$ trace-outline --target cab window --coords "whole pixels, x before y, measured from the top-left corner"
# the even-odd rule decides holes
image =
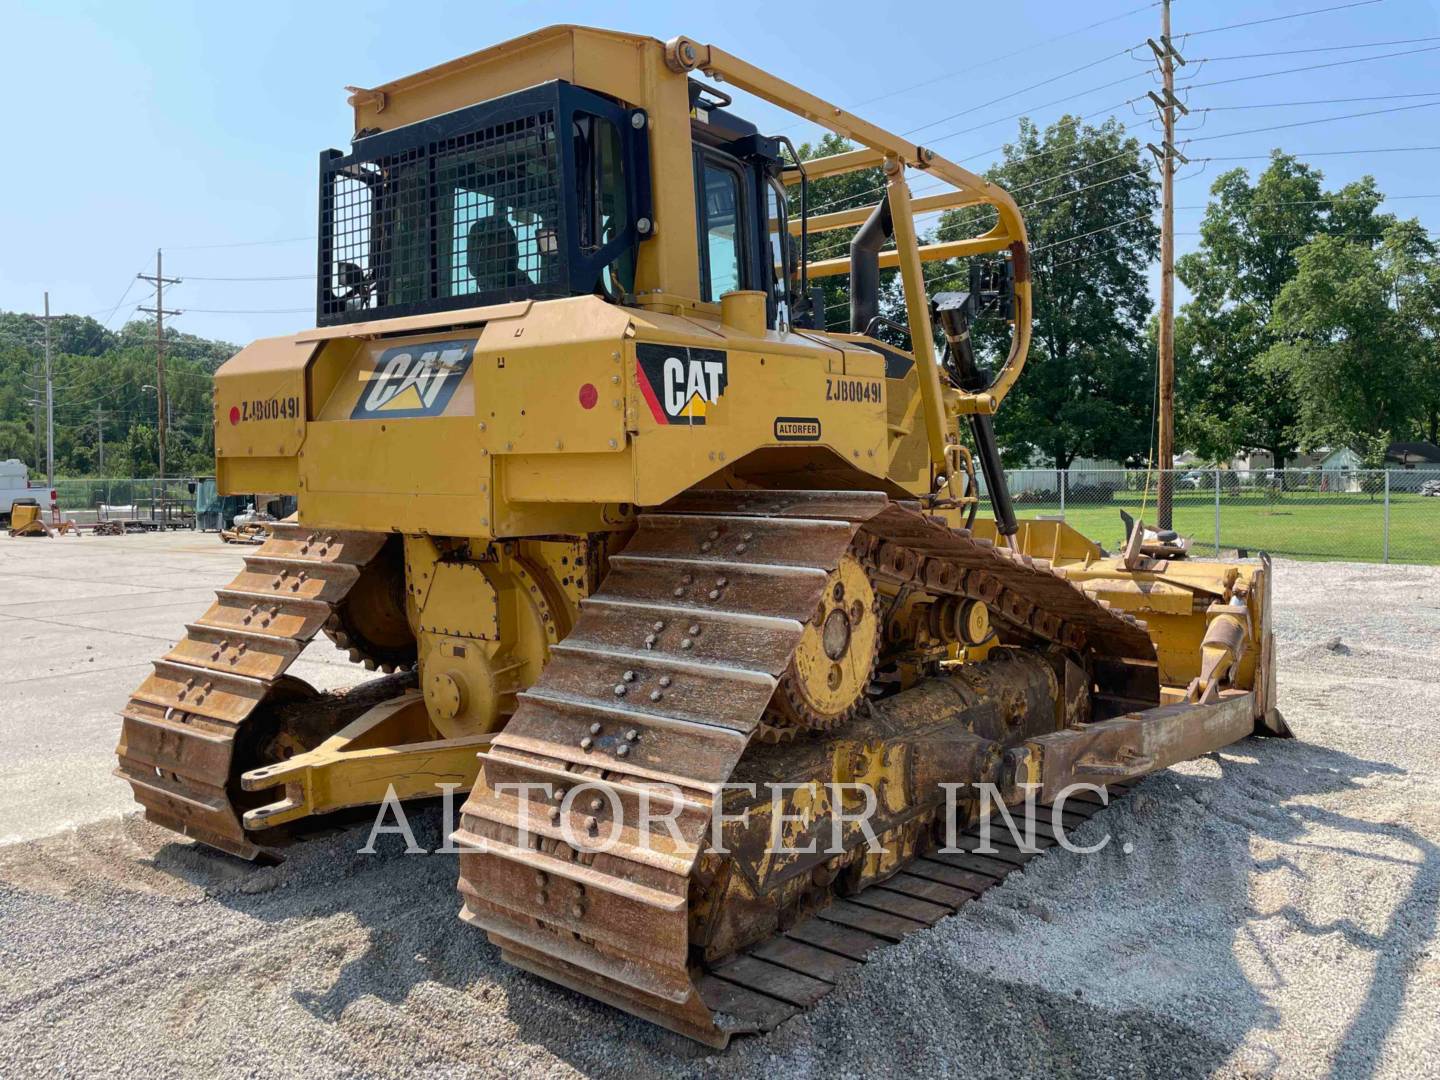
[[[702,266],[702,294],[705,301],[717,301],[724,293],[745,287],[742,269],[744,265],[744,206],[742,174],[737,167],[716,156],[705,154],[700,157],[698,212]]]
[[[792,270],[791,260],[792,248],[788,231],[787,198],[783,184],[772,178],[767,183],[767,207],[771,262],[773,269],[773,300],[775,304],[788,304],[790,299]]]

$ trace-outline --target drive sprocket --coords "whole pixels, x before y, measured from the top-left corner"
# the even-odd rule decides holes
[[[337,647],[346,651],[352,661],[363,664],[367,669],[391,673],[412,668],[417,660],[417,643],[406,614],[403,550],[401,538],[397,535],[388,539],[379,555],[363,568],[353,588],[335,608],[324,627],[324,632]]]
[[[760,737],[766,741],[780,741],[797,731],[827,731],[850,718],[861,705],[875,668],[882,639],[879,594],[866,569],[854,552],[848,552],[831,572],[817,610],[806,624],[799,644],[791,658],[765,718]]]

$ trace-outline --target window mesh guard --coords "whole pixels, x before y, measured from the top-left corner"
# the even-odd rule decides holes
[[[358,138],[350,155],[332,150],[321,155],[317,316],[321,325],[605,291],[613,269],[632,265],[641,220],[648,236],[651,221],[647,116],[559,79],[440,116]]]
[[[321,213],[320,322],[344,321],[378,309],[416,310],[451,305],[434,303],[460,297],[485,302],[541,294],[562,278],[557,263],[562,220],[560,151],[556,135],[556,110],[552,108],[430,141],[424,145],[371,156],[361,153],[326,162]]]

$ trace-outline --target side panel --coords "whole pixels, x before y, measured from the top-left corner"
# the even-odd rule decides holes
[[[257,340],[224,364],[215,375],[213,429],[215,434],[217,486],[221,494],[292,494],[298,492],[297,455],[305,439],[307,407],[305,369],[315,351],[314,343],[285,338]]]
[[[489,471],[478,445],[473,418],[463,416],[386,422],[322,421],[312,422],[300,462],[300,519],[302,523],[368,531],[420,531],[443,535],[485,535],[489,530]]]
[[[885,360],[865,350],[843,351],[797,335],[748,338],[694,321],[651,314],[625,352],[631,398],[628,406],[635,445],[635,502],[654,506],[725,468],[752,451],[768,448],[826,450],[857,470],[883,478],[888,468]]]

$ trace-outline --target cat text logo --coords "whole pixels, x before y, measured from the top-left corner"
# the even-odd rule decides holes
[[[640,344],[637,348],[637,378],[642,393],[656,422],[663,425],[677,424],[704,425],[712,407],[719,402],[728,385],[728,354],[720,350]]]
[[[350,419],[408,418],[432,416],[442,414],[472,361],[475,338],[394,347],[381,353],[368,373],[362,376],[363,383],[360,396],[351,414]]]

